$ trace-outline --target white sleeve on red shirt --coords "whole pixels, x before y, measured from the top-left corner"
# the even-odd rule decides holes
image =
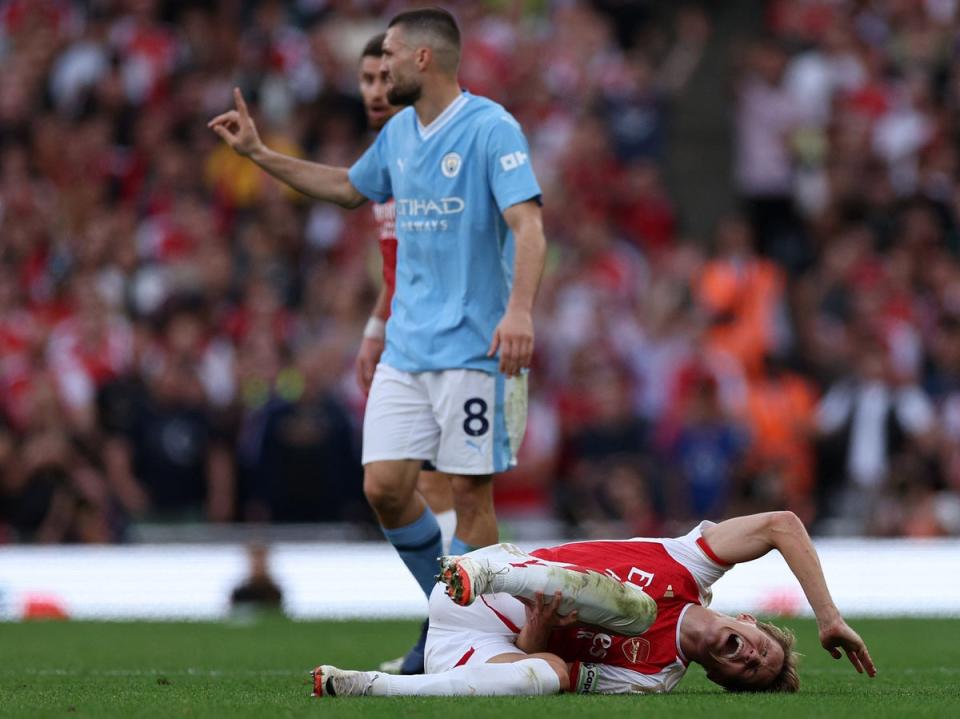
[[[708,606],[712,598],[711,586],[726,573],[733,566],[720,563],[715,556],[711,557],[702,546],[706,541],[701,539],[703,531],[716,523],[705,520],[681,537],[661,540],[665,549],[673,559],[688,569],[699,587],[701,602],[704,606]]]

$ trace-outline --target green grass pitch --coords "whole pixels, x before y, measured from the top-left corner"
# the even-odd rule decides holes
[[[801,620],[787,622],[798,633],[799,649],[806,655],[802,663],[802,691],[796,695],[727,695],[707,681],[695,665],[674,693],[666,696],[559,696],[528,698],[329,698],[311,699],[308,670],[320,662],[361,669],[402,653],[418,632],[416,622],[295,622],[271,619],[248,624],[212,623],[88,623],[84,622],[0,623],[0,717],[369,717],[389,719],[430,716],[510,719],[543,716],[555,719],[598,717],[775,717],[937,717],[960,716],[960,620],[893,619],[852,621],[868,643],[880,673],[874,681],[857,674],[845,660],[834,661],[818,646],[813,622]]]

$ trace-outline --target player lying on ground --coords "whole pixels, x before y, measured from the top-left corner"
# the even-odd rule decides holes
[[[580,693],[658,693],[673,690],[692,661],[703,666],[709,679],[732,691],[796,691],[799,686],[792,634],[745,614],[733,617],[708,609],[712,584],[736,563],[754,560],[777,548],[798,580],[817,618],[820,644],[837,659],[845,653],[857,671],[874,677],[876,670],[862,638],[844,622],[830,595],[816,551],[801,521],[788,511],[738,517],[716,524],[704,521],[682,538],[579,542],[523,553],[512,545],[494,545],[460,557],[443,558],[441,581],[431,595],[425,676],[397,677],[376,672],[346,671],[325,665],[314,669],[315,695],[539,695],[568,691]],[[635,591],[627,587],[639,587],[656,605],[655,615]]]

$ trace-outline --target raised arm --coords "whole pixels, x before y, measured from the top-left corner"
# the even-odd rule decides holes
[[[209,122],[208,126],[239,154],[249,158],[267,172],[291,187],[311,197],[336,204],[346,208],[355,208],[367,200],[350,182],[347,168],[329,166],[302,160],[270,150],[261,140],[241,92],[235,87],[234,92],[236,108],[217,116]]]
[[[543,271],[546,249],[541,210],[537,202],[530,200],[509,207],[504,213],[504,218],[514,235],[515,243],[515,252],[513,286],[505,314],[495,330],[488,356],[492,356],[500,349],[500,371],[509,376],[515,376],[524,368],[529,367],[534,350],[534,334],[532,314],[533,304]]]
[[[866,671],[872,678],[877,672],[863,640],[844,621],[831,597],[816,550],[803,524],[794,513],[783,511],[744,516],[727,520],[704,530],[703,538],[717,557],[723,562],[734,564],[753,560],[765,555],[772,549],[778,549],[800,584],[815,614],[818,624],[821,644],[835,658],[840,658],[843,650],[858,672]]]

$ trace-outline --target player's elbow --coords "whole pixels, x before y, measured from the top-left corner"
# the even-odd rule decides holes
[[[343,197],[338,204],[345,209],[355,209],[365,203],[367,198],[351,188],[352,192],[350,191],[345,192]]]
[[[784,510],[769,513],[767,527],[771,537],[775,540],[779,537],[795,536],[805,534],[806,530],[800,518],[793,511]],[[776,546],[776,540],[772,543]]]

